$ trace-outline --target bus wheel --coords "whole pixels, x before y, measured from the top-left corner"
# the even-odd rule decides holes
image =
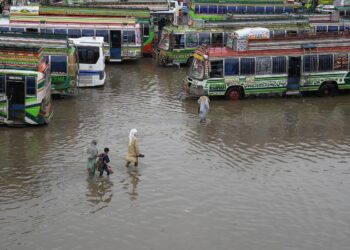
[[[226,99],[233,100],[231,101],[236,101],[242,98],[242,94],[240,89],[236,87],[232,87],[227,90],[225,95]]]
[[[322,85],[319,89],[317,94],[319,95],[317,96],[324,97],[333,97],[336,93],[336,86],[334,84],[328,83],[326,83]]]

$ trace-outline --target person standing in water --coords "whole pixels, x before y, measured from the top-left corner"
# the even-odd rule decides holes
[[[206,119],[208,115],[209,109],[209,103],[210,101],[208,97],[206,96],[200,96],[200,97],[197,102],[198,102],[198,113],[200,118],[200,122],[206,122]]]
[[[97,141],[96,140],[92,140],[88,148],[87,149],[88,159],[87,166],[87,170],[90,175],[94,175],[95,174],[96,166],[96,160],[98,156],[98,150],[96,146],[97,145]]]
[[[140,157],[144,157],[144,155],[142,154],[140,154],[139,142],[137,136],[137,130],[135,129],[131,129],[129,135],[128,152],[126,158],[125,156],[126,162],[126,166],[127,168],[130,164],[131,163],[135,165],[133,166],[137,166],[138,164],[138,158]]]

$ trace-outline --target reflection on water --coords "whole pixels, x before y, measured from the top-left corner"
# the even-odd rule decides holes
[[[94,89],[80,89],[78,97],[54,101],[55,112],[53,121],[47,127],[14,129],[0,126],[0,234],[0,244],[3,249],[110,249],[156,249],[262,249],[345,250],[349,247],[350,201],[348,194],[350,186],[349,173],[350,100],[348,95],[331,98],[255,98],[234,102],[212,98],[207,124],[199,124],[196,100],[177,98],[187,69],[164,68],[151,65],[151,58],[139,62],[107,65],[106,87]],[[114,172],[110,177],[87,177],[86,172],[86,147],[92,139],[97,139],[99,152],[105,147],[111,148],[109,155]],[[138,129],[142,152],[146,154],[137,168],[126,169],[124,158],[127,152],[128,135],[131,128]]]
[[[130,166],[128,167],[127,168],[128,177],[122,181],[123,183],[123,187],[129,195],[130,197],[130,201],[135,200],[138,198],[139,194],[137,191],[137,186],[140,180],[141,176],[139,173],[138,167]]]
[[[87,194],[86,192],[87,201],[91,203],[93,207],[95,207],[101,203],[109,203],[111,202],[113,195],[112,190],[113,182],[108,178],[110,177],[102,177],[88,176],[87,179]],[[104,206],[100,206],[98,210],[102,209],[104,207],[108,205],[106,204]],[[93,211],[96,212],[98,211]]]

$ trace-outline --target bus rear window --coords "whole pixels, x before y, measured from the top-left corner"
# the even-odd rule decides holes
[[[66,73],[67,71],[67,57],[65,56],[51,56],[51,72],[56,73]]]
[[[86,64],[96,64],[96,63],[98,60],[100,55],[99,52],[99,47],[78,47],[78,49],[79,63]]]
[[[123,31],[123,42],[126,43],[135,43],[136,39],[135,41],[135,31]]]
[[[26,94],[29,95],[36,95],[36,82],[35,77],[26,77]]]

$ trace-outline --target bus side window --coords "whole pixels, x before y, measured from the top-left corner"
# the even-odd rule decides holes
[[[272,60],[272,74],[277,74],[286,73],[286,57],[282,56],[278,57],[273,57]]]
[[[197,35],[196,33],[189,33],[187,34],[186,35],[186,47],[189,48],[193,48],[197,47],[198,44]]]
[[[241,75],[254,75],[255,73],[255,58],[241,58],[241,62],[240,67],[241,71]]]
[[[24,28],[20,28],[12,27],[11,30],[13,32],[24,32]]]
[[[208,9],[207,5],[200,5],[200,14],[208,14]]]
[[[8,32],[9,31],[9,27],[0,27],[0,32]]]
[[[218,13],[218,9],[216,5],[209,5],[209,14],[217,14]]]
[[[96,35],[93,33],[95,33],[94,30],[90,30],[86,29],[84,30],[83,28],[82,32],[82,36],[85,37],[92,37]]]
[[[79,29],[69,29],[68,32],[68,37],[71,38],[80,38],[81,36],[81,30]]]
[[[304,72],[316,72],[317,70],[317,55],[304,55],[303,63],[304,67]]]
[[[38,33],[38,29],[36,28],[26,28],[26,32],[31,33]]]
[[[28,95],[32,95],[32,96],[36,95],[36,78],[34,77],[26,77],[26,94]]]
[[[211,64],[210,69],[211,67],[210,72],[210,77],[216,78],[214,77],[223,77],[223,60],[218,60],[220,61],[210,61],[210,66]]]
[[[230,76],[239,75],[239,59],[237,58],[231,58],[229,59],[225,59],[225,76]]]
[[[227,11],[229,13],[236,13],[237,11],[236,6],[228,6]]]
[[[256,60],[256,74],[259,75],[266,75],[271,74],[272,70],[272,66],[271,59],[270,57],[257,57]]]
[[[60,34],[67,35],[67,30],[65,29],[54,29],[54,34]]]
[[[3,75],[1,76],[0,77],[0,94],[4,94],[5,92],[5,80]]]
[[[333,69],[333,54],[330,54],[326,55],[319,55],[319,65],[318,70],[321,71],[332,71]]]
[[[185,48],[184,35],[185,34],[175,34],[174,37],[174,49],[181,49]]]
[[[104,37],[104,42],[108,42],[109,40],[108,34],[108,30],[96,30],[96,37]]]
[[[199,33],[199,45],[209,45],[210,43],[210,34],[208,33]]]
[[[199,14],[200,12],[199,6],[197,4],[195,7],[195,14]]]
[[[219,4],[218,9],[218,14],[226,14],[227,12],[227,6],[220,6]]]
[[[40,33],[45,34],[53,34],[53,29],[40,29]]]

